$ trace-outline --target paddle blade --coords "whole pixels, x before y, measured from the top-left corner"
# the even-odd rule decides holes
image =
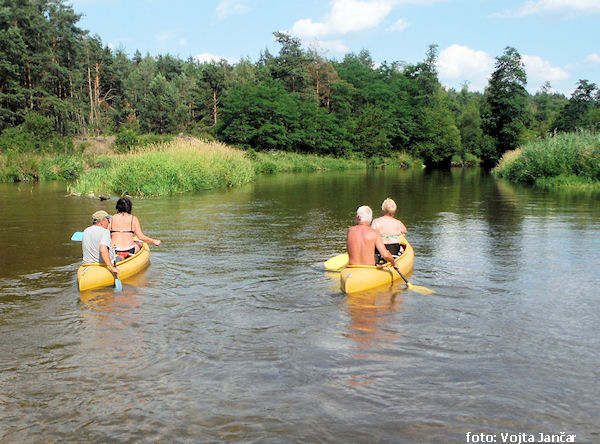
[[[433,294],[436,292],[425,287],[412,284],[407,282],[407,288],[416,292],[423,294]]]
[[[72,235],[71,240],[73,241],[77,241],[81,242],[83,239],[83,232],[76,232]]]
[[[121,281],[117,278],[115,278],[115,291],[122,291],[122,285]]]
[[[344,253],[336,256],[328,260],[324,263],[326,270],[333,271],[337,271],[339,270],[348,264],[349,258],[348,254]]]

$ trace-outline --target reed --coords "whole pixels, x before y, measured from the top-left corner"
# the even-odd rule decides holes
[[[253,181],[254,173],[251,162],[243,156],[243,152],[229,148],[219,143],[178,140],[173,142],[145,147],[134,153],[118,155],[116,160],[106,167],[89,170],[70,186],[70,191],[77,194],[110,194],[147,196],[164,195],[201,190],[223,186],[230,187]]]
[[[170,142],[137,146],[126,153],[99,156],[75,154],[71,155],[37,155],[12,152],[0,155],[0,181],[41,180],[69,180],[68,190],[73,194],[86,195],[124,195],[151,196],[175,194],[221,187],[233,187],[253,181],[256,175],[286,172],[312,172],[322,170],[364,169],[368,164],[363,157],[341,158],[278,151],[258,152],[251,149],[244,151],[232,148],[215,141],[203,141],[192,138],[179,138]],[[394,167],[408,167],[415,164],[415,159],[404,153],[397,153],[390,158],[381,158],[382,165]]]
[[[36,154],[13,151],[9,151],[0,155],[0,182],[12,182],[46,180],[72,180],[77,178],[84,171],[84,162],[81,155],[57,154]]]
[[[246,157],[252,161],[254,166],[254,170],[256,174],[271,174],[285,172],[312,172],[320,170],[344,170],[365,168],[365,159],[354,159],[338,158],[322,156],[279,151],[257,152],[253,150],[246,151]]]
[[[600,134],[594,134],[590,132],[578,132],[576,133],[561,134],[531,142],[516,150],[505,153],[501,160],[493,171],[495,175],[516,182],[533,184],[546,188],[564,188],[568,187],[581,188],[597,188],[600,184]]]

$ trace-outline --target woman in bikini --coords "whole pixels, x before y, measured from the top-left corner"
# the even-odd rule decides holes
[[[402,254],[402,247],[399,241],[399,237],[403,235],[407,232],[407,229],[403,223],[394,217],[397,207],[396,203],[390,198],[386,198],[382,204],[382,217],[372,220],[371,227],[378,231],[381,235],[386,248],[395,256]],[[378,251],[376,249],[376,259],[380,256]]]
[[[140,250],[142,241],[158,246],[161,244],[161,241],[147,236],[142,232],[139,219],[131,214],[132,206],[131,200],[127,197],[122,197],[117,202],[116,207],[117,213],[112,217],[111,224],[109,228],[111,233],[112,243],[116,254],[124,258],[128,256],[136,253]],[[134,241],[134,234],[141,241],[140,243]]]

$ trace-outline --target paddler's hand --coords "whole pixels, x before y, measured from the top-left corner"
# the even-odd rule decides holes
[[[116,266],[112,265],[110,265],[109,268],[110,271],[116,275],[114,276],[118,276],[118,268]]]

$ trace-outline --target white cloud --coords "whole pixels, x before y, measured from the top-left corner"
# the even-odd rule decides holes
[[[523,55],[522,58],[528,78],[528,80],[547,81],[551,82],[565,80],[571,76],[563,68],[552,67],[550,63],[538,56]]]
[[[370,1],[362,0],[332,0],[330,11],[323,21],[316,22],[311,19],[302,19],[297,21],[292,27],[290,31],[291,34],[306,38],[312,38],[325,37],[331,35],[340,35],[372,28],[380,24],[385,17],[387,17],[399,0],[374,0]]]
[[[388,28],[389,31],[397,32],[401,32],[409,26],[409,23],[403,19],[398,19],[393,25]]]
[[[449,80],[453,83],[457,82],[468,81],[473,90],[483,91],[486,86],[491,73],[494,67],[494,59],[484,51],[478,51],[462,45],[454,44],[440,52],[438,57],[437,66],[441,81]]]
[[[197,61],[201,63],[205,63],[210,62],[212,61],[217,62],[221,60],[226,60],[228,63],[233,64],[237,63],[237,59],[230,58],[219,56],[209,53],[202,53],[195,55],[193,58]]]
[[[317,40],[313,43],[318,49],[320,53],[325,52],[329,52],[329,51],[340,54],[343,54],[349,51],[349,48],[340,40]]]
[[[246,0],[221,0],[216,9],[217,16],[221,19],[225,18],[232,15],[242,15],[247,13],[252,9],[246,5]]]
[[[587,62],[596,63],[600,63],[600,54],[596,53],[591,53],[593,54],[588,55],[585,60]]]
[[[547,13],[556,14],[591,14],[600,13],[600,2],[597,0],[530,0],[516,10],[512,11],[508,11],[503,14],[497,14],[506,17],[516,16],[517,17],[530,15]]]

